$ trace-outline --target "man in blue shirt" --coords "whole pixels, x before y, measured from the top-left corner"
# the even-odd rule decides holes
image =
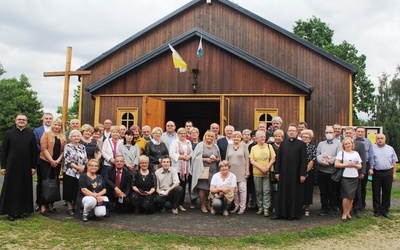
[[[396,171],[396,163],[398,160],[396,153],[392,147],[386,144],[386,138],[384,134],[378,134],[376,137],[376,145],[372,146],[375,154],[375,166],[370,168],[370,174],[373,175],[372,184],[373,200],[374,216],[377,217],[381,215],[387,218],[389,217],[389,212],[391,196],[392,183],[397,180]],[[382,200],[381,197],[381,191],[382,193]]]

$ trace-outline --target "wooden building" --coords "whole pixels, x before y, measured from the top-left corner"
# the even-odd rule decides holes
[[[213,121],[219,123],[222,131],[225,125],[230,124],[240,130],[246,128],[255,129],[259,121],[270,121],[272,117],[278,115],[282,117],[285,129],[291,122],[306,121],[321,139],[326,124],[340,123],[348,125],[352,125],[352,82],[358,69],[261,17],[227,0],[213,0],[211,6],[204,0],[194,0],[167,16],[112,48],[83,66],[78,70],[91,70],[91,75],[82,77],[82,89],[80,113],[82,123],[96,124],[110,118],[115,124],[160,126],[164,129],[166,121],[173,120],[179,128],[187,120],[191,120],[203,133]],[[198,70],[197,74],[190,72],[179,73],[174,67],[168,43],[172,45],[194,71]],[[203,55],[198,61],[196,53],[200,37],[202,37]]]

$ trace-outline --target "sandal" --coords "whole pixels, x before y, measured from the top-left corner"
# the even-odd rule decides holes
[[[305,212],[305,217],[309,217],[310,213],[308,209],[306,209]]]
[[[75,214],[73,210],[71,209],[70,209],[67,211],[69,216],[73,216]]]

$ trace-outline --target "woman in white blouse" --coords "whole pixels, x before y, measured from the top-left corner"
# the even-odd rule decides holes
[[[357,151],[353,151],[354,145],[354,141],[350,138],[345,138],[342,142],[343,151],[338,152],[335,163],[335,168],[344,168],[340,185],[341,185],[340,195],[343,200],[343,208],[342,221],[347,223],[347,220],[351,220],[350,212],[356,192],[359,180],[359,175],[358,170],[362,167],[361,163],[362,161]]]
[[[190,165],[190,161],[192,154],[192,146],[190,141],[186,139],[187,132],[185,128],[180,128],[177,130],[178,138],[171,143],[170,147],[169,152],[172,162],[172,166],[177,170],[179,177],[180,182],[180,186],[186,191],[186,185],[188,181],[189,175]],[[185,197],[185,192],[184,192],[179,203],[178,209],[182,211],[187,211],[183,206],[184,201]]]

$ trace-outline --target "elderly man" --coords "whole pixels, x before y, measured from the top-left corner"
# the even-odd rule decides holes
[[[213,123],[210,125],[210,129],[213,133],[214,132],[216,140],[215,141],[216,143],[217,139],[223,138],[223,136],[219,134],[220,130],[220,128],[219,124],[215,123]]]
[[[279,116],[274,116],[271,121],[272,125],[272,129],[268,128],[267,139],[267,143],[272,144],[274,141],[274,133],[277,129],[281,129],[281,128],[283,121],[281,117]],[[287,139],[288,137],[287,133],[285,131],[284,134],[284,138],[282,139]]]
[[[373,175],[372,184],[373,200],[374,216],[377,217],[381,215],[387,218],[389,217],[389,212],[391,196],[392,183],[397,180],[396,171],[396,163],[398,159],[397,155],[394,149],[390,146],[386,144],[386,136],[383,134],[378,134],[376,137],[376,145],[372,146],[375,154],[375,164],[369,171],[370,174]],[[382,198],[380,197],[382,192]]]
[[[155,201],[156,206],[161,212],[165,212],[165,205],[166,201],[170,201],[172,208],[172,214],[177,215],[178,211],[179,201],[180,201],[184,191],[180,185],[178,174],[175,168],[171,167],[171,161],[169,156],[163,156],[160,160],[162,167],[156,170],[155,173],[157,180],[156,194]]]
[[[230,125],[227,125],[225,128],[225,137],[221,138],[217,140],[217,145],[219,148],[221,156],[221,160],[225,160],[226,158],[226,153],[228,145],[229,144],[233,143],[232,136],[234,131],[234,127]]]
[[[320,192],[321,205],[322,205],[319,215],[323,216],[328,215],[333,217],[339,213],[338,204],[338,184],[331,179],[331,175],[333,174],[335,169],[334,164],[337,153],[342,150],[340,141],[334,139],[334,130],[331,126],[325,129],[325,136],[326,140],[322,141],[318,144],[317,151],[318,173],[318,180]]]
[[[71,119],[69,123],[70,127],[68,131],[66,131],[65,136],[66,134],[67,142],[68,143],[72,142],[71,141],[69,138],[69,135],[70,131],[75,130],[79,130],[80,128],[80,120],[76,119]]]
[[[166,124],[166,131],[162,134],[161,139],[161,141],[165,143],[169,151],[170,144],[173,143],[171,142],[178,138],[176,131],[175,132],[176,127],[175,123],[172,121],[168,121]]]
[[[356,130],[355,141],[363,144],[365,148],[366,156],[366,168],[365,175],[360,175],[361,183],[361,199],[362,211],[365,211],[366,203],[366,188],[368,181],[368,177],[369,169],[375,165],[375,160],[372,142],[367,138],[365,136],[365,128],[361,126],[360,126],[356,128]]]
[[[129,170],[125,167],[125,161],[123,156],[117,155],[115,158],[114,166],[105,170],[108,172],[106,173],[105,180],[107,188],[107,195],[110,201],[114,208],[121,212],[126,212],[130,203],[130,198],[132,179]]]
[[[143,137],[146,141],[150,141],[152,139],[151,132],[151,127],[147,125],[144,125],[142,128],[142,139]]]
[[[0,215],[8,214],[8,219],[13,222],[16,218],[25,217],[30,213],[34,211],[33,204],[33,192],[32,177],[35,173],[36,163],[38,155],[37,146],[34,133],[26,128],[27,122],[27,117],[22,114],[18,114],[15,120],[16,128],[5,133],[2,144],[1,159],[1,173],[4,177],[4,181],[1,192],[0,201]]]

